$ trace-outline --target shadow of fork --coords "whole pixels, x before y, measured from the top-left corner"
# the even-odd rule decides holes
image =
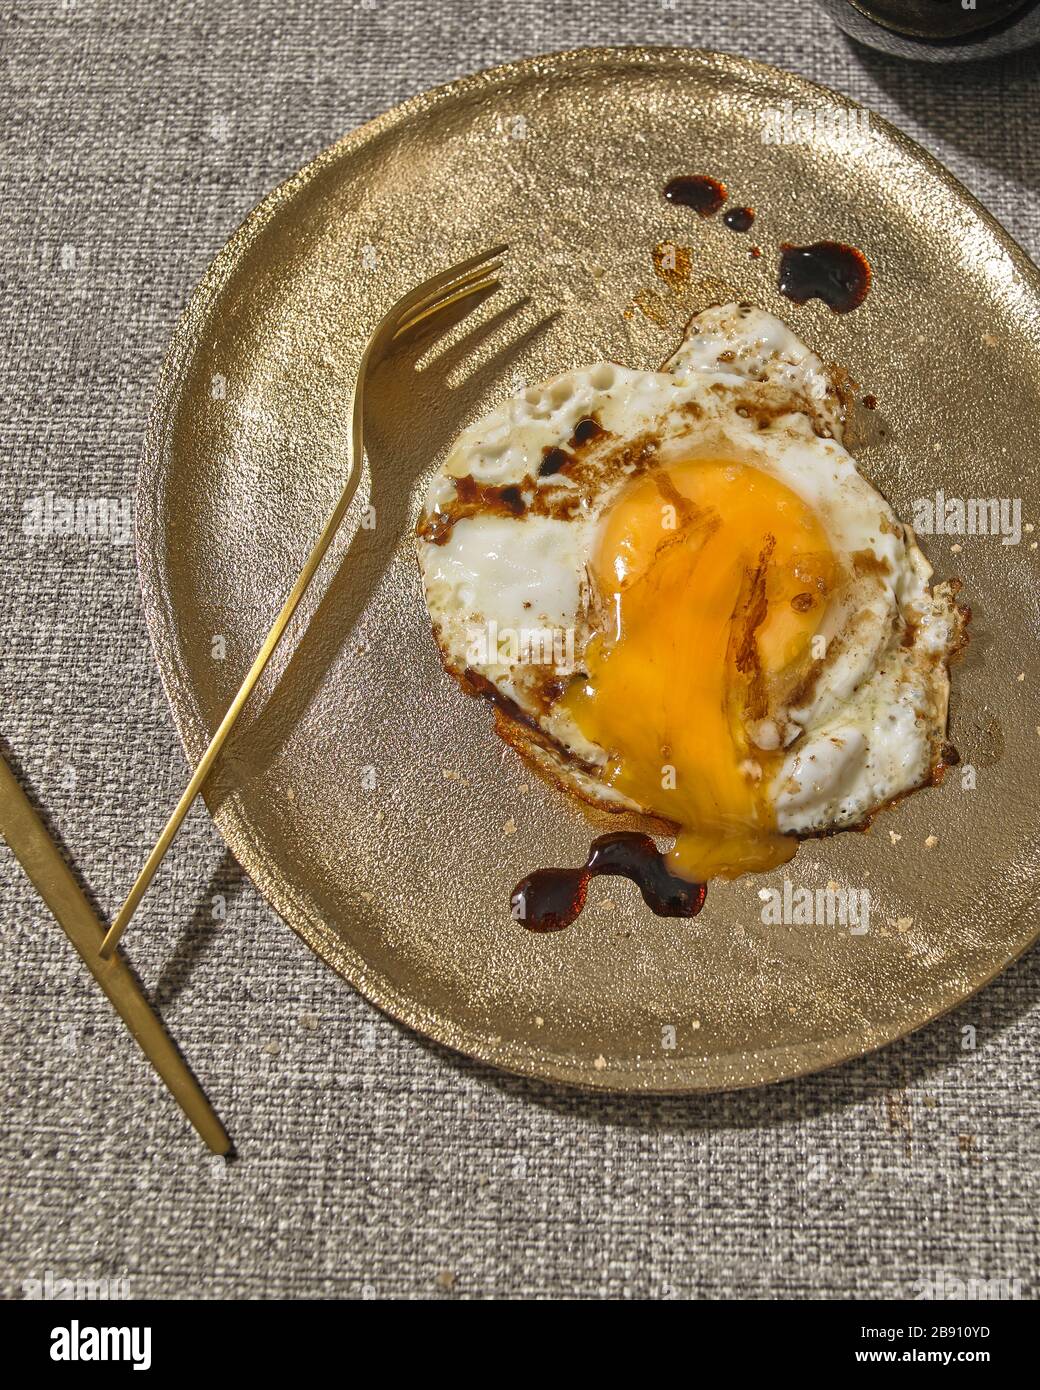
[[[435,418],[437,445],[444,446],[469,422],[489,382],[502,375],[559,316],[545,315],[493,353],[477,371],[454,381],[455,371],[514,320],[530,301],[526,297],[507,306],[425,360],[430,348],[473,313],[493,290],[442,312],[372,374],[366,397],[365,444],[370,470],[369,504],[378,523],[370,529],[360,526],[336,562],[336,568],[273,690],[242,716],[207,784],[204,800],[215,815],[229,796],[270,769],[321,689],[342,648],[365,611],[408,528],[415,485],[433,461],[429,432],[416,432],[415,420]]]

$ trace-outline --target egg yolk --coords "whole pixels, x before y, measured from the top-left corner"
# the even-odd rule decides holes
[[[668,863],[673,872],[694,882],[767,870],[791,859],[798,841],[779,833],[768,787],[784,756],[768,712],[802,680],[814,656],[813,642],[833,581],[835,562],[826,534],[813,510],[787,486],[753,465],[720,458],[696,458],[661,467],[627,485],[606,515],[590,572],[603,611],[602,627],[586,648],[583,672],[562,698],[584,735],[608,751],[606,781],[644,808],[674,822],[679,830]]]

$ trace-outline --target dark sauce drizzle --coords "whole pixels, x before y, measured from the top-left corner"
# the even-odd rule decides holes
[[[577,421],[567,446],[572,450],[579,450],[606,432],[594,416],[585,416]],[[542,452],[542,461],[539,467],[539,477],[549,477],[558,473],[574,460],[574,455],[561,446],[546,446]]]
[[[749,231],[755,220],[755,210],[749,207],[742,208],[734,207],[725,212],[722,219],[725,225],[734,232],[743,233]]]
[[[701,216],[707,218],[717,213],[727,199],[727,190],[722,183],[706,175],[687,175],[673,178],[666,185],[663,191],[664,198],[671,203],[691,208]]]
[[[548,868],[536,871],[524,878],[514,889],[510,900],[514,918],[530,930],[540,932],[560,930],[570,925],[582,911],[590,880],[602,874],[624,876],[637,885],[645,902],[657,916],[692,917],[700,912],[706,897],[706,885],[692,883],[671,873],[651,837],[637,832],[616,832],[600,836],[593,841],[585,865],[577,869]]]
[[[578,420],[574,428],[570,443],[572,448],[576,448],[590,442],[604,433],[603,428],[594,416],[586,416]]]
[[[871,268],[863,253],[853,247],[835,242],[825,241],[802,247],[786,244],[782,246],[778,289],[799,306],[816,297],[837,313],[849,312],[860,305],[866,297],[871,283]]]
[[[526,509],[521,489],[517,484],[497,485],[479,483],[471,474],[454,480],[455,489],[459,502],[465,505],[476,505],[488,510],[504,511],[515,516],[521,516]]]
[[[546,446],[543,450],[542,462],[539,467],[539,476],[544,477],[553,476],[567,466],[572,460],[573,456],[562,448],[554,446]]]

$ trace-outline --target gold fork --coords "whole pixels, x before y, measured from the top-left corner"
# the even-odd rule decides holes
[[[381,321],[367,343],[360,362],[351,401],[351,448],[348,475],[342,494],[306,560],[269,633],[125,901],[100,945],[100,956],[109,959],[206,778],[336,534],[358,485],[363,455],[363,400],[367,374],[387,353],[396,340],[451,305],[499,285],[496,276],[508,247],[502,244],[428,279],[396,302]]]

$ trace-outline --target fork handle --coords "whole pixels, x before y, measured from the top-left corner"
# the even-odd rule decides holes
[[[339,500],[313,547],[255,659],[130,891],[101,944],[99,953],[104,960],[110,958],[191,806],[198,794],[248,698],[264,670],[331,543],[353,498],[360,477],[362,405],[362,382],[367,363],[367,350],[360,365],[352,403],[352,448],[347,481]]]

